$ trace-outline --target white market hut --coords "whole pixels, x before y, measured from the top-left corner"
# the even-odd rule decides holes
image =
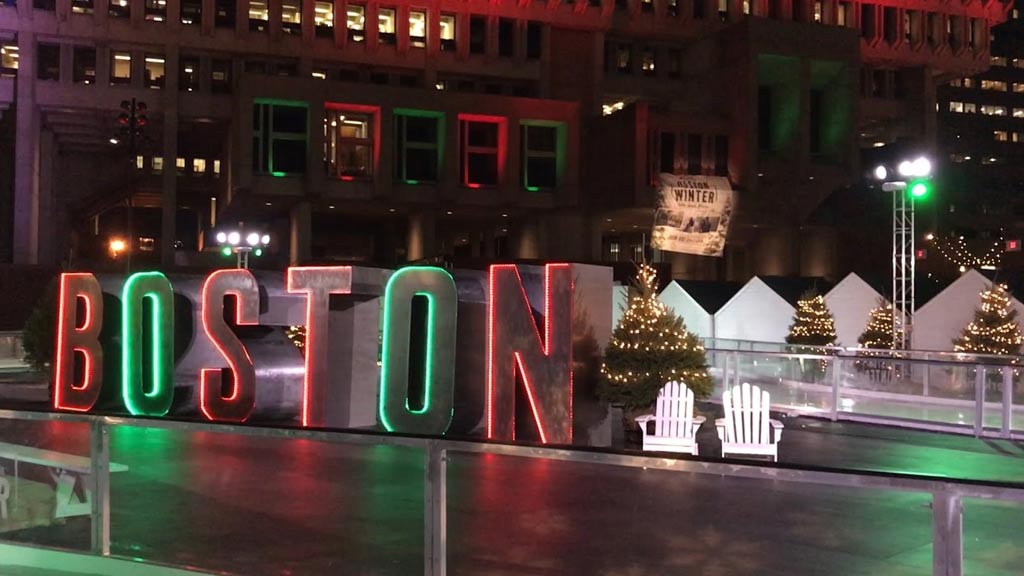
[[[612,321],[611,326],[613,331],[617,326],[628,304],[629,294],[629,287],[618,284],[614,284],[612,288]]]
[[[766,277],[752,277],[715,315],[716,338],[762,342],[784,343],[795,314],[797,302],[804,293],[811,289],[816,289],[820,293],[825,293],[830,287],[824,280],[816,278]]]
[[[823,297],[834,318],[837,337],[837,345],[845,347],[854,347],[858,345],[857,341],[867,325],[871,310],[877,307],[884,300],[881,294],[866,282],[854,273],[850,273]]]
[[[659,295],[659,300],[681,317],[686,325],[687,330],[702,338],[715,338],[716,334],[715,314],[742,288],[743,284],[731,282],[718,282],[677,280],[670,283]]]
[[[991,286],[992,281],[974,269],[970,269],[925,304],[919,308],[914,316],[912,326],[912,348],[916,350],[953,351],[953,339],[959,336],[964,327],[973,320],[975,310],[981,305],[980,294]],[[1019,318],[1024,318],[1024,305],[1014,297],[1011,304],[1017,309]]]

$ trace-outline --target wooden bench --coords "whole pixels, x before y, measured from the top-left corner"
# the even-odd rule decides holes
[[[18,504],[18,470],[20,462],[47,467],[56,484],[54,518],[63,518],[91,514],[91,492],[83,480],[93,471],[90,458],[66,453],[9,443],[0,442],[0,458],[14,461],[14,484],[10,494],[14,507]],[[123,472],[128,470],[127,466],[111,462],[109,472]],[[0,511],[6,510],[6,499],[0,496]],[[76,489],[81,486],[84,499],[77,496]]]

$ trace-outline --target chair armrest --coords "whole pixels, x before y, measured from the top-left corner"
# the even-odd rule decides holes
[[[715,425],[717,430],[718,436],[721,441],[724,441],[725,434],[726,418],[719,418],[715,420]]]
[[[702,416],[693,417],[692,421],[691,435],[694,436],[699,428],[706,422],[706,417]]]
[[[638,425],[641,431],[644,438],[646,438],[647,434],[647,423],[654,419],[654,414],[648,414],[646,415],[642,415],[635,418],[635,421]]]
[[[770,424],[773,430],[773,435],[775,443],[779,442],[783,428],[783,424],[775,419],[770,420]]]

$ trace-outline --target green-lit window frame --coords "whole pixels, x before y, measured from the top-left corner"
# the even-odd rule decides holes
[[[307,102],[277,99],[266,99],[260,98],[254,100],[253,106],[271,106],[271,112],[265,116],[267,126],[253,127],[253,137],[258,144],[261,162],[260,169],[255,171],[257,174],[281,177],[302,176],[306,172],[286,172],[273,170],[274,166],[273,159],[273,144],[275,140],[303,141],[306,146],[306,153],[307,165],[309,158],[309,107]],[[306,119],[305,133],[301,136],[289,133],[276,134],[273,130],[273,106],[301,107],[305,109]],[[269,129],[268,148],[264,159],[262,147],[263,143],[263,131]],[[254,145],[253,155],[257,153]]]
[[[398,108],[392,111],[395,117],[402,116],[409,117],[432,118],[437,122],[437,139],[433,146],[419,142],[409,143],[404,132],[408,124],[395,120],[395,150],[396,156],[400,155],[401,161],[395,161],[395,178],[398,182],[408,184],[416,184],[427,181],[414,180],[408,179],[406,170],[409,163],[405,160],[405,149],[433,150],[437,152],[436,180],[429,183],[436,183],[442,179],[442,173],[445,144],[445,112]]]
[[[521,182],[523,189],[529,192],[536,192],[549,191],[560,187],[562,183],[565,169],[565,158],[567,126],[565,122],[537,120],[525,120],[520,122],[521,126],[527,129],[522,131],[523,135],[521,145]],[[554,187],[547,187],[531,186],[529,182],[528,160],[535,157],[540,158],[549,158],[554,157],[556,161],[556,179]],[[539,151],[530,152],[528,140],[529,129],[531,127],[547,127],[556,129],[556,143],[555,152]]]

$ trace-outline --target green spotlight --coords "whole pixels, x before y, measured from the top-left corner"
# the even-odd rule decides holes
[[[231,256],[232,252],[232,250],[230,247],[224,246],[221,251],[222,255],[226,257]]]
[[[909,187],[910,195],[916,199],[922,199],[930,194],[931,190],[929,182],[922,180],[911,182]]]
[[[257,257],[263,256],[262,255],[263,252],[261,248],[256,248],[254,251],[254,255]]]

